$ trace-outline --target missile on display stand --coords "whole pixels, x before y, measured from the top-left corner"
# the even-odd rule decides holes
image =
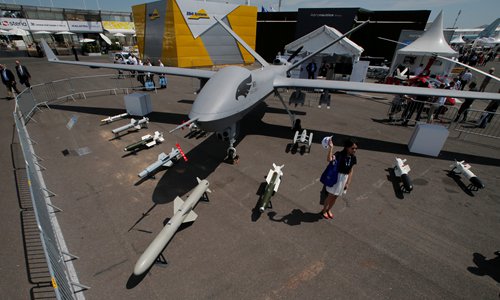
[[[163,152],[158,155],[158,160],[152,164],[147,167],[141,172],[137,175],[142,179],[143,179],[152,174],[159,168],[163,166],[170,167],[182,157],[187,161],[187,159],[182,150],[179,144],[176,144],[177,149],[173,147],[171,151],[168,155]]]
[[[197,177],[198,184],[184,202],[180,197],[176,197],[174,201],[174,215],[155,238],[136,262],[133,273],[138,276],[146,272],[157,259],[161,253],[182,223],[192,222],[196,220],[197,216],[193,209],[200,199],[204,196],[206,192],[211,192],[209,188],[209,183],[206,179],[201,180]]]
[[[283,174],[282,169],[285,165],[278,166],[273,163],[273,168],[275,169],[270,169],[266,178],[267,185],[266,186],[264,192],[260,198],[258,204],[258,208],[261,213],[265,211],[265,209],[272,206],[270,201],[275,192],[277,192],[281,181],[281,177]]]

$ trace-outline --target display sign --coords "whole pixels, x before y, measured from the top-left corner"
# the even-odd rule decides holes
[[[111,33],[119,33],[134,34],[135,32],[134,22],[130,22],[110,21],[102,21],[102,25],[105,30]]]
[[[15,28],[19,28],[25,30],[29,30],[28,22],[26,19],[12,18],[0,18],[0,29],[7,30],[9,30]]]
[[[353,28],[354,21],[360,8],[300,8],[297,15],[297,19],[295,37],[297,39],[311,32],[324,25],[334,28],[340,32],[344,33]]]
[[[66,21],[68,22],[69,30],[72,32],[103,32],[103,28],[101,22],[95,21]]]
[[[51,31],[55,32],[64,31],[68,31],[69,29],[67,21],[59,20],[55,21],[51,20],[43,20],[27,19],[30,31]]]
[[[176,1],[188,26],[194,38],[196,38],[212,27],[212,26],[218,22],[214,19],[214,16],[220,19],[224,18],[240,5],[224,3],[205,2],[186,0],[181,1]]]

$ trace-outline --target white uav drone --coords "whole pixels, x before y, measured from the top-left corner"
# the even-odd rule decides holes
[[[216,132],[219,138],[229,142],[227,153],[228,159],[236,159],[236,150],[234,146],[237,135],[238,122],[270,94],[275,93],[280,99],[291,118],[293,127],[295,118],[288,109],[277,89],[282,88],[310,88],[323,89],[329,91],[337,90],[363,92],[436,96],[496,100],[500,100],[500,94],[411,87],[369,83],[323,80],[296,79],[287,77],[287,73],[312,57],[371,21],[365,21],[342,36],[320,48],[304,58],[292,64],[290,62],[300,50],[296,51],[288,60],[280,59],[270,65],[235,33],[231,29],[226,23],[217,18],[214,19],[231,35],[263,66],[259,69],[251,70],[237,66],[227,66],[216,72],[213,71],[171,67],[128,65],[118,65],[107,63],[101,63],[66,61],[59,60],[52,51],[44,40],[41,41],[49,62],[131,71],[147,72],[199,78],[202,83],[206,81],[200,90],[189,113],[189,120],[169,132],[194,124],[200,129],[209,132]]]

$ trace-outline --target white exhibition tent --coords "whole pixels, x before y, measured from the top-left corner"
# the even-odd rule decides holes
[[[285,51],[292,53],[301,46],[304,46],[300,53],[309,54],[320,48],[330,42],[344,35],[334,28],[324,25],[323,26],[296,40],[290,43],[285,46]],[[347,38],[345,38],[319,53],[325,55],[341,55],[353,57],[353,62],[358,61],[364,49],[352,41]]]
[[[493,47],[500,43],[500,31],[496,36],[492,37],[484,37],[478,38],[474,41],[473,46],[486,46]]]
[[[421,64],[425,65],[432,56],[437,54],[446,57],[455,57],[459,54],[451,48],[444,37],[443,30],[443,22],[442,13],[441,11],[427,31],[421,36],[410,44],[396,51],[389,74],[393,74],[394,70],[398,65],[402,64],[412,70]],[[454,65],[454,63],[437,59],[433,66],[431,68],[431,74],[442,75],[449,74]],[[414,61],[413,65],[406,65],[404,62],[406,56],[413,56],[417,58]]]

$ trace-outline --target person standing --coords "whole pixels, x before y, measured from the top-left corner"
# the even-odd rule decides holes
[[[463,122],[467,121],[467,118],[468,110],[472,104],[475,100],[475,99],[470,98],[466,98],[462,104],[461,105],[454,120],[454,122]],[[469,91],[477,91],[475,82],[471,82],[469,85]]]
[[[36,49],[38,56],[39,57],[43,57],[44,55],[41,47],[37,41],[36,45]]]
[[[317,66],[315,62],[313,61],[306,66],[306,70],[308,74],[308,79],[315,79],[315,73],[317,69]]]
[[[31,78],[31,76],[27,68],[21,64],[19,60],[16,60],[15,63],[16,63],[16,67],[15,67],[19,80],[20,84],[24,84],[25,86],[29,88],[31,86],[29,81]]]
[[[464,74],[460,77],[461,87],[460,85],[460,90],[464,90],[465,86],[470,82],[473,76],[473,75],[469,69],[467,68],[466,67]]]
[[[333,142],[330,138],[328,146],[328,150],[327,161],[330,162],[334,161],[335,164],[338,164],[338,178],[336,183],[331,187],[324,186],[328,194],[326,200],[325,198],[324,206],[321,212],[322,216],[326,219],[332,219],[333,217],[331,210],[339,196],[346,192],[351,182],[353,173],[353,166],[357,163],[357,159],[355,155],[356,151],[358,148],[357,144],[354,140],[350,139],[345,140],[344,145],[344,149],[333,154]]]
[[[416,114],[415,120],[416,122],[420,121],[421,115],[424,108],[425,103],[430,101],[428,101],[429,97],[420,95],[415,97],[415,101],[410,102],[406,108],[405,109],[402,115],[403,119],[402,125],[407,126],[409,121],[411,118],[414,112],[417,111],[417,116]],[[415,83],[415,86],[423,88],[430,88],[429,84],[420,80]]]
[[[17,88],[14,74],[8,69],[7,69],[5,65],[0,65],[0,76],[4,85],[7,87],[8,95],[8,99],[12,98],[12,90],[13,90],[18,94],[20,93],[18,89]]]
[[[485,109],[479,120],[477,122],[477,127],[482,128],[486,128],[487,123],[491,122],[492,119],[499,106],[500,102],[500,101],[495,100],[491,100]],[[500,94],[500,89],[498,91]]]
[[[167,80],[165,76],[165,74],[160,74],[159,76],[159,80],[160,88],[166,88],[167,86]],[[158,63],[160,67],[164,67],[164,65],[161,60],[162,59],[158,59]]]
[[[74,45],[73,44],[71,48],[72,50],[72,54],[73,52],[76,61],[79,61],[78,54],[76,49]]]
[[[480,92],[484,92],[491,79],[491,77],[487,76],[486,75],[480,86],[479,90]],[[493,67],[491,67],[488,72],[491,76],[495,72],[495,68]]]

